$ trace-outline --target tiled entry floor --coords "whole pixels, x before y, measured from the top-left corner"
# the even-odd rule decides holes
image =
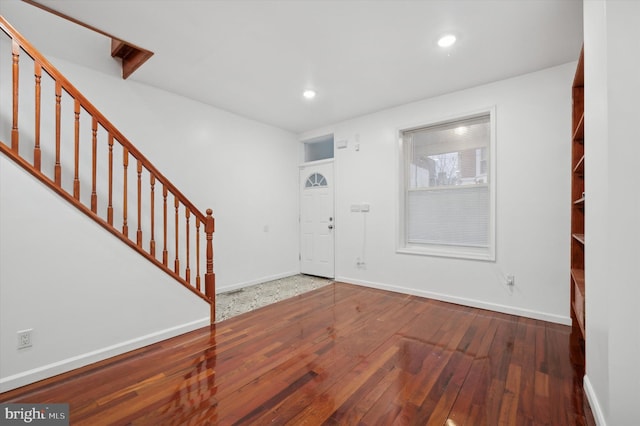
[[[296,275],[267,282],[224,293],[221,293],[216,296],[216,323],[230,318],[285,299],[319,288],[334,282],[330,279],[306,275]]]

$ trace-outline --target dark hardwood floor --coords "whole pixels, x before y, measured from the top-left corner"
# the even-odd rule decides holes
[[[582,390],[583,360],[576,352],[569,327],[399,294],[337,283],[223,322],[38,383],[0,394],[0,402],[70,403],[71,425],[137,424],[144,425],[230,425],[279,424],[392,425],[582,425],[594,423]]]

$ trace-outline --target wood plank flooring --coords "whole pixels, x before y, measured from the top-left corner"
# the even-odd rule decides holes
[[[264,425],[268,424],[385,425],[595,425],[582,390],[583,360],[570,348],[575,345],[568,327],[400,294],[337,283],[276,304],[51,379],[1,394],[0,402],[70,403],[71,425],[133,424],[138,425]]]

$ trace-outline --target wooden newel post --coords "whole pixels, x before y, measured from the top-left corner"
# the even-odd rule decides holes
[[[205,293],[209,300],[211,305],[210,323],[215,324],[215,275],[213,271],[213,244],[212,242],[214,230],[214,220],[211,209],[207,209],[206,212],[205,228],[206,240],[206,262],[205,285]]]

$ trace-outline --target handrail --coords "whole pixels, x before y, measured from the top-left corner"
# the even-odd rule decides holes
[[[63,89],[73,97],[80,101],[81,106],[91,115],[97,119],[99,124],[113,132],[114,137],[124,146],[126,146],[131,154],[142,161],[149,170],[153,172],[157,179],[166,183],[170,192],[179,195],[181,199],[185,200],[185,204],[194,212],[204,218],[205,216],[158,170],[94,105],[79,91],[29,42],[6,21],[3,16],[0,16],[0,28],[11,38],[17,41],[21,48],[33,59],[38,61],[42,67],[52,78],[60,83]]]
[[[0,30],[11,39],[12,81],[11,94],[12,98],[11,139],[10,147],[0,140],[0,150],[44,183],[142,255],[211,305],[211,324],[215,322],[215,276],[213,272],[213,258],[212,235],[214,231],[214,219],[210,208],[204,214],[179,190],[81,93],[41,54],[0,15]],[[20,64],[22,51],[33,61],[35,92],[34,106],[33,135],[19,128],[19,92]],[[81,201],[80,192],[83,185],[83,177],[80,173],[81,117],[83,112],[88,115],[91,122],[90,146],[82,148],[91,150],[91,196],[87,206]],[[62,176],[64,168],[61,159],[62,142],[61,131],[65,126],[73,136],[73,191],[68,191],[63,187]],[[42,132],[42,122],[47,111],[42,108],[42,78],[48,76],[55,90],[55,108],[48,118],[55,123],[55,135],[47,135]],[[135,241],[129,238],[128,195],[131,190],[128,180],[130,174],[137,182],[137,225]],[[122,146],[122,204],[114,201],[114,145]],[[99,131],[106,134],[106,145],[103,137],[100,147],[108,152],[108,178],[98,186],[98,165]],[[161,209],[163,245],[161,262],[156,256],[155,217],[156,207]],[[32,165],[21,152],[20,139],[23,134],[34,141]],[[55,160],[52,176],[48,176],[42,169],[43,151]],[[73,116],[66,122],[63,117],[63,94],[73,102]],[[109,201],[106,207],[106,219],[98,213],[99,194]],[[148,197],[143,201],[142,174],[149,176]],[[114,226],[114,214],[117,210],[122,213],[122,230]],[[200,228],[202,224],[206,236],[205,251],[201,250]],[[195,282],[191,281],[191,257],[195,257]],[[201,282],[201,260],[206,261],[204,277],[204,290]],[[149,209],[149,222],[142,218],[143,206]],[[142,248],[145,232],[149,237],[149,249]],[[156,199],[156,183],[162,186],[161,195]],[[40,142],[48,137],[55,140],[55,145]],[[173,270],[169,266],[169,253],[174,259]],[[130,155],[134,160],[130,171],[129,166]],[[189,239],[192,231],[195,236],[195,241]],[[169,204],[174,212],[168,213]],[[167,233],[171,227],[174,235]],[[72,171],[64,169],[65,175]],[[187,257],[180,256],[181,250]]]

